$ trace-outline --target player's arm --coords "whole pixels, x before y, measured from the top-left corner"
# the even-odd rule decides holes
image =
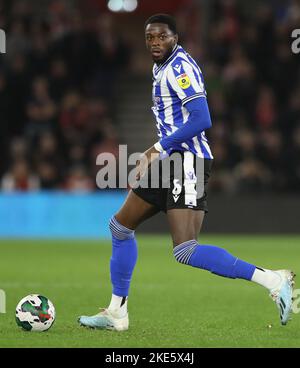
[[[177,96],[181,101],[182,105],[186,108],[189,113],[188,121],[182,126],[169,136],[165,137],[155,144],[155,148],[161,151],[170,149],[173,145],[182,143],[198,135],[203,131],[211,127],[211,120],[204,87],[202,76],[197,76],[192,66],[183,59],[177,59],[172,64],[168,72],[167,79],[169,87]]]
[[[176,131],[170,135],[162,139],[153,146],[160,152],[170,149],[173,145],[182,143],[198,135],[203,131],[211,127],[212,125],[210,115],[206,98],[200,97],[192,100],[186,103],[185,107],[190,114],[187,122]]]
[[[190,139],[199,134],[203,131],[211,127],[211,120],[206,98],[200,97],[191,100],[185,104],[185,107],[188,111],[190,113],[188,121],[174,133],[162,139],[147,150],[141,157],[141,159],[138,164],[138,172],[137,179],[143,176],[147,169],[150,164],[158,157],[160,152],[167,150],[177,143],[182,143]]]

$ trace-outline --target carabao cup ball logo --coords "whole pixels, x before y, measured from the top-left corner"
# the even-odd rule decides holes
[[[47,298],[41,295],[36,294],[32,294],[23,298],[18,304],[16,308],[16,321],[18,326],[27,331],[45,331],[49,329],[52,325],[55,319],[55,309],[53,303]]]

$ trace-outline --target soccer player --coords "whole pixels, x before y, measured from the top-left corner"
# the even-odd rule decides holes
[[[223,249],[213,245],[205,245],[198,242],[198,237],[207,208],[207,195],[205,190],[210,174],[213,157],[204,131],[212,127],[202,72],[195,61],[178,43],[178,37],[174,18],[163,13],[149,17],[145,24],[146,45],[154,61],[153,72],[153,110],[160,139],[142,155],[137,167],[137,179],[142,178],[151,167],[151,163],[163,153],[170,155],[179,154],[182,159],[182,177],[177,177],[173,169],[170,173],[170,187],[148,188],[138,187],[130,191],[122,207],[111,219],[109,225],[112,237],[112,255],[110,263],[110,271],[113,290],[110,305],[93,316],[81,316],[78,321],[83,326],[121,331],[128,329],[129,323],[127,307],[130,284],[137,257],[137,243],[135,237],[135,230],[141,223],[162,210],[166,213],[173,242],[173,255],[180,264],[206,270],[223,277],[248,280],[261,285],[267,289],[279,309],[281,325],[286,325],[290,317],[292,307],[293,281],[295,275],[289,270],[270,270],[261,268],[237,258]],[[196,159],[202,159],[204,163],[204,175],[197,173]],[[201,180],[204,188],[201,197],[197,191],[200,187],[195,184]]]

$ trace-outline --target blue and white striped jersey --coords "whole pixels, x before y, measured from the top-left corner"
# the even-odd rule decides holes
[[[189,120],[189,111],[183,106],[188,102],[197,98],[206,98],[206,93],[204,85],[202,73],[199,67],[192,57],[179,45],[177,45],[168,59],[162,64],[153,66],[153,101],[154,105],[152,109],[157,122],[158,135],[160,139],[170,135]],[[186,142],[173,146],[171,151],[189,151],[202,158],[214,159],[204,131],[199,135],[194,137]]]

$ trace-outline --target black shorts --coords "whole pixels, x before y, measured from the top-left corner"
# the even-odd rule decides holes
[[[190,152],[175,152],[167,158],[156,162],[157,171],[152,171],[151,167],[148,170],[148,174],[141,181],[139,187],[133,189],[134,193],[147,202],[155,206],[160,210],[165,212],[170,209],[182,209],[189,208],[195,210],[202,210],[208,213],[207,196],[206,188],[209,179],[213,160],[209,159],[203,159],[199,158]],[[151,180],[154,176],[159,178],[154,186]],[[174,162],[174,154],[177,154],[176,158],[182,160]],[[165,169],[169,164],[169,170]],[[154,166],[153,162],[151,166]]]

